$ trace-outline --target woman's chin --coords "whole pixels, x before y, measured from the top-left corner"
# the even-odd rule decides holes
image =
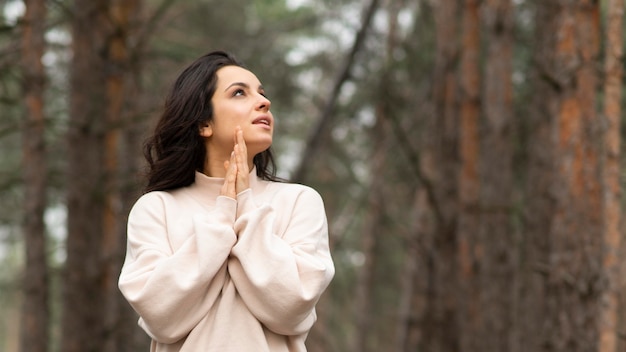
[[[249,155],[255,155],[265,151],[270,148],[272,144],[272,140],[270,138],[269,142],[268,140],[264,141],[246,141],[246,145],[248,152]]]

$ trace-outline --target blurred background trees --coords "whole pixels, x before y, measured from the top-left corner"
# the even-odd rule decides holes
[[[148,351],[148,339],[136,324],[136,317],[115,286],[124,255],[126,214],[141,191],[141,143],[158,117],[167,88],[186,64],[210,50],[231,51],[260,77],[272,101],[277,123],[275,147],[281,177],[313,186],[321,192],[326,205],[337,275],[318,305],[319,318],[307,341],[309,351],[587,351],[612,352],[625,350],[623,187],[623,1],[458,0],[314,1],[301,0],[229,1],[202,0],[0,0],[0,214],[0,351]]]

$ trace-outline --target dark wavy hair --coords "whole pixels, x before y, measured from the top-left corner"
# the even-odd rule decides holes
[[[211,99],[216,89],[217,79],[216,72],[221,68],[227,66],[246,67],[228,52],[216,51],[207,54],[199,58],[191,64],[179,75],[165,101],[164,110],[157,124],[153,134],[146,141],[144,147],[144,155],[148,163],[146,192],[171,190],[192,184],[195,179],[195,172],[203,170],[207,152],[203,138],[200,134],[200,127],[213,120],[213,110]],[[253,161],[258,177],[267,180],[278,180],[276,176],[274,159],[270,148],[254,156]]]

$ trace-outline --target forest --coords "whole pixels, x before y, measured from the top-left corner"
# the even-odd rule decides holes
[[[217,49],[231,52],[262,80],[276,120],[273,146],[280,178],[314,187],[323,197],[328,220],[331,251],[337,273],[317,305],[317,320],[306,341],[309,352],[626,352],[626,242],[624,238],[624,68],[624,0],[185,0],[0,0],[0,293],[0,352],[104,352],[149,351],[150,339],[137,324],[138,317],[119,292],[117,282],[125,256],[127,214],[145,186],[142,145],[158,119],[168,89],[182,69],[200,55]]]

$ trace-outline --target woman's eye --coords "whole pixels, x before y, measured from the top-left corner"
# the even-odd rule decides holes
[[[233,92],[233,96],[241,96],[245,94],[244,90],[242,89],[238,89]]]

